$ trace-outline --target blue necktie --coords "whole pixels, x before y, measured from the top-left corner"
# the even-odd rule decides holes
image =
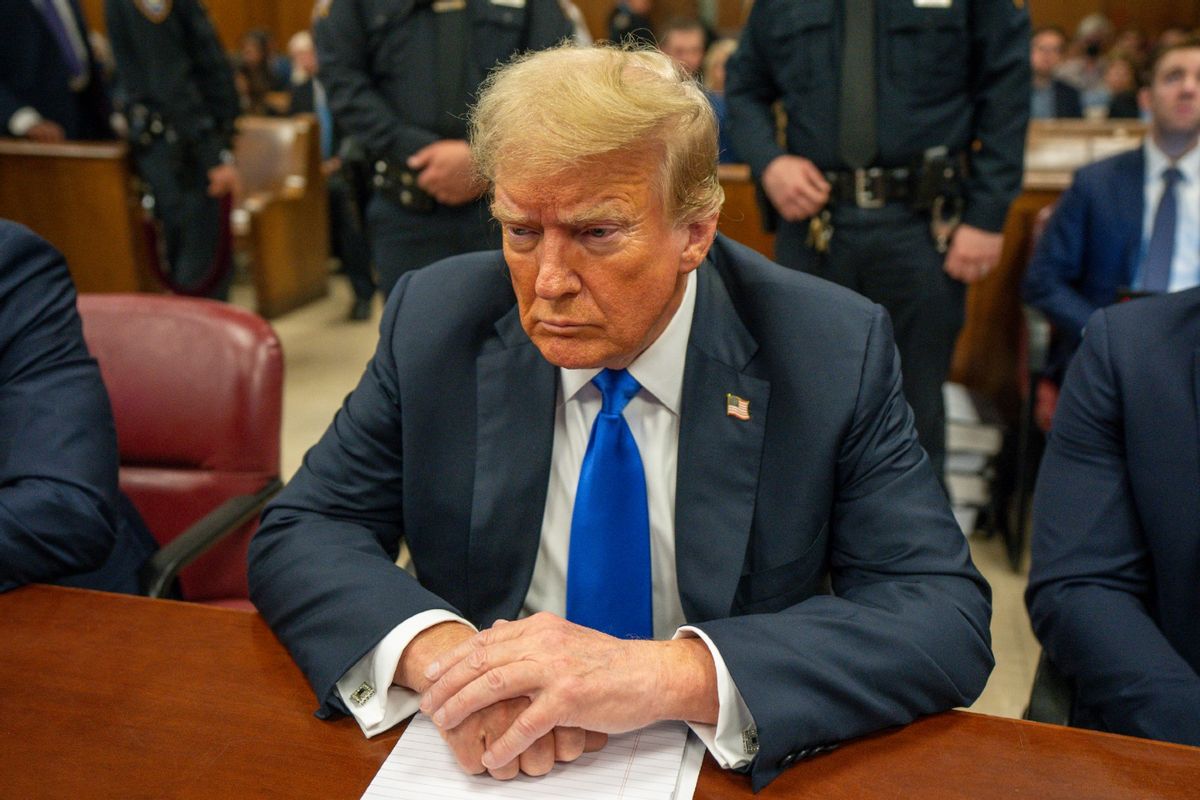
[[[637,445],[621,411],[641,387],[627,371],[604,370],[592,380],[604,396],[601,410],[593,424],[578,483],[572,520],[567,581],[567,616],[571,621],[623,638],[653,638],[648,505],[644,471]]]
[[[38,8],[58,45],[70,74],[71,80],[77,80],[85,74],[85,68],[65,27],[67,23],[60,16],[53,0],[42,0]]]
[[[1177,209],[1177,185],[1183,174],[1174,166],[1163,171],[1164,189],[1156,211],[1151,234],[1142,268],[1142,291],[1159,293],[1166,292],[1169,287],[1175,240]]]

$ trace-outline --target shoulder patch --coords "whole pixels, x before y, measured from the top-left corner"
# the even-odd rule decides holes
[[[134,0],[134,3],[140,12],[152,22],[157,24],[165,20],[170,13],[172,5],[172,0]]]

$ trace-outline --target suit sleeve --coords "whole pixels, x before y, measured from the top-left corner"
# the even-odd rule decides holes
[[[348,712],[336,692],[336,681],[399,623],[424,610],[439,609],[460,613],[394,564],[403,534],[401,424],[396,367],[392,352],[395,323],[409,278],[404,276],[391,297],[381,325],[380,344],[361,381],[347,399],[322,439],[309,451],[300,470],[266,512],[249,549],[249,582],[251,599],[304,672],[321,703],[320,716]]]
[[[1030,113],[1029,16],[1023,5],[1007,0],[975,0],[972,5],[973,138],[977,144],[971,153],[969,175],[966,186],[967,201],[963,217],[965,223],[985,230],[1002,231],[1009,206],[1021,189],[1026,132]]]
[[[1062,196],[1042,235],[1022,282],[1022,295],[1025,301],[1046,315],[1052,323],[1074,339],[1083,329],[1096,306],[1075,288],[1082,277],[1086,264],[1086,242],[1092,234],[1090,230],[1091,206],[1084,176],[1077,176],[1071,187]]]
[[[776,141],[775,120],[772,105],[782,94],[771,65],[769,44],[766,38],[772,21],[768,2],[760,0],[753,8],[737,49],[731,56],[727,68],[726,95],[729,137],[737,157],[749,164],[755,177],[760,177],[770,161],[786,152]]]
[[[63,260],[49,245],[13,224],[0,224],[0,591],[31,582],[45,581],[94,569],[104,561],[114,544],[118,462],[115,432],[109,402],[97,365],[86,349],[75,305],[75,292]]]
[[[837,492],[832,510],[829,564],[833,594],[813,596],[777,613],[744,616],[699,624],[718,648],[757,725],[760,750],[751,768],[754,789],[762,788],[792,762],[831,744],[972,701],[981,691],[992,666],[989,628],[990,590],[971,564],[968,548],[916,438],[909,409],[902,395],[898,359],[886,315],[876,306],[864,358],[856,407],[837,460]]]
[[[1077,702],[1099,714],[1105,728],[1114,732],[1200,745],[1200,677],[1165,639],[1148,610],[1152,595],[1153,572],[1128,474],[1119,388],[1122,377],[1110,357],[1110,334],[1103,310],[1090,323],[1082,346],[1067,375],[1039,475],[1035,495],[1031,574],[1026,598],[1034,630],[1053,662],[1075,683]]]

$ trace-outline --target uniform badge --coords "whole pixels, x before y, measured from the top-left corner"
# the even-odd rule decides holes
[[[170,13],[171,9],[171,0],[134,0],[135,5],[142,14],[155,24],[160,23],[165,20]]]
[[[313,18],[324,18],[328,16],[333,0],[317,0],[313,10]]]

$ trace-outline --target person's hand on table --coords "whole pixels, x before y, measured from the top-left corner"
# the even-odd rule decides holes
[[[666,718],[713,724],[717,718],[716,677],[712,658],[701,639],[664,641],[623,640],[544,613],[514,622],[499,621],[492,628],[466,638],[426,666],[424,677],[431,682],[420,703],[449,742],[457,728],[468,725],[467,739],[479,741],[474,730],[477,716],[490,710],[512,715],[498,737],[490,726],[479,762],[493,773],[505,769],[515,775],[513,763],[519,759],[522,771],[530,748],[544,753],[543,737],[567,728],[588,731],[586,745],[595,744],[592,732],[617,733],[636,729]],[[546,760],[543,753],[534,757],[542,764]],[[492,715],[489,726],[501,721]]]
[[[607,735],[574,727],[557,727],[539,737],[515,757],[490,767],[483,765],[482,758],[484,754],[531,703],[526,697],[500,701],[482,708],[470,714],[451,730],[439,726],[439,731],[452,750],[461,767],[471,775],[486,771],[496,779],[509,780],[521,772],[533,776],[547,774],[557,762],[571,762],[584,753],[601,749],[607,741]],[[427,691],[432,681],[424,677],[433,658],[445,659],[456,645],[475,636],[475,630],[456,622],[448,622],[433,627],[416,636],[405,650],[396,674],[396,683],[418,691]]]

